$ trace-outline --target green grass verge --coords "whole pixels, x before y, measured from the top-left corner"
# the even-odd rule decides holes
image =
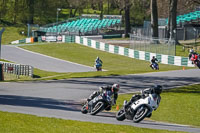
[[[25,36],[24,36],[18,33],[21,33],[19,32],[25,29],[21,27],[5,27],[5,30],[2,35],[2,44],[8,44],[12,42],[13,41],[23,39],[27,37]],[[1,26],[0,29],[2,28]]]
[[[109,71],[103,72],[94,72],[74,73],[68,73],[64,75],[58,77],[57,79],[73,77],[88,77],[99,76],[116,75],[133,74],[138,73],[155,72],[149,66],[150,62],[146,61],[143,61],[122,56],[116,54],[112,54],[107,52],[105,52],[77,44],[71,43],[64,43],[60,44],[54,43],[47,43],[49,44],[37,45],[22,46],[22,48],[33,51],[38,52],[43,54],[61,59],[66,60],[93,67],[96,57],[99,56],[103,61],[103,69],[107,70]],[[160,64],[160,71],[176,70],[180,70],[183,68],[179,66],[169,65]]]
[[[161,101],[159,108],[155,111],[154,111],[152,116],[151,119],[158,121],[163,121],[167,122],[180,124],[191,125],[200,127],[200,84],[198,85],[194,85],[177,88],[164,91],[161,95],[162,98]],[[123,101],[125,100],[129,101],[132,96],[132,94],[127,94],[123,95],[120,95],[118,100],[117,103],[120,106],[118,107],[122,107]],[[115,110],[116,106],[112,108]]]
[[[75,121],[69,120],[65,120],[53,118],[38,117],[31,115],[27,115],[15,113],[0,112],[0,131],[3,133],[32,133],[30,132],[39,133],[75,133],[79,132],[84,133],[91,133],[93,132],[98,133],[102,133],[102,131],[108,133],[133,133],[131,132],[140,133],[182,133],[180,132],[175,132],[164,130],[160,130],[150,129],[140,128],[129,126],[119,125],[105,124],[86,122]]]

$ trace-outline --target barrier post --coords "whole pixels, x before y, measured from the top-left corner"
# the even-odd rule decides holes
[[[4,81],[3,68],[3,64],[0,64],[0,81]]]

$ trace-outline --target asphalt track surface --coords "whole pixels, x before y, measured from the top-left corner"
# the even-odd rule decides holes
[[[121,76],[104,77],[88,78],[77,78],[65,80],[40,81],[28,82],[10,82],[0,83],[0,110],[4,111],[22,113],[27,114],[31,114],[39,116],[60,118],[65,119],[94,122],[99,123],[104,123],[124,125],[129,125],[139,127],[147,128],[162,129],[174,131],[182,131],[200,133],[200,128],[195,128],[190,126],[167,123],[158,122],[147,120],[145,120],[140,123],[136,124],[131,121],[127,120],[121,122],[116,120],[114,113],[106,112],[102,112],[95,116],[87,115],[82,114],[80,111],[82,100],[88,97],[93,91],[97,90],[99,86],[115,83],[119,83],[121,87],[120,93],[128,93],[132,92],[139,91],[155,84],[159,84],[163,85],[165,89],[192,84],[199,83],[200,81],[200,69],[195,69],[191,70],[184,70],[164,72],[141,74]]]
[[[30,65],[36,68],[47,71],[58,72],[82,72],[95,71],[94,67],[91,67],[63,60],[48,56],[33,52],[25,50],[21,48],[17,47],[13,45],[2,45],[2,55],[1,53],[2,58],[13,62],[26,65]]]

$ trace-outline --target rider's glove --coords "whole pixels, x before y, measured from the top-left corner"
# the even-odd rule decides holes
[[[102,93],[103,93],[103,88],[101,87],[99,87],[99,92]]]

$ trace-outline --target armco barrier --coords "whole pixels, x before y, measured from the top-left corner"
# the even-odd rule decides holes
[[[191,62],[187,57],[175,56],[159,54],[155,53],[151,53],[143,51],[134,50],[132,49],[126,48],[119,46],[112,45],[101,42],[100,42],[86,38],[87,37],[76,36],[75,39],[75,43],[76,43],[97,49],[108,52],[121,55],[131,57],[129,58],[134,58],[142,60],[150,61],[152,57],[152,56],[156,56],[157,59],[163,64],[167,64],[179,66],[183,66],[194,67],[194,66]]]
[[[32,37],[30,38],[28,38],[20,40],[12,41],[11,44],[15,44],[26,43],[33,43],[34,42],[34,38]]]
[[[166,55],[155,53],[150,53],[148,52],[135,50],[118,46],[108,44],[89,39],[85,37],[77,36],[67,36],[63,35],[62,38],[62,42],[66,42],[69,43],[73,42],[90,47],[104,51],[108,52],[125,56],[142,60],[151,61],[149,60],[153,57],[151,56],[156,56],[157,59],[163,64],[167,64],[179,66],[183,66],[194,67],[194,66],[191,62],[187,57],[176,56]],[[29,43],[32,42],[33,39],[29,38],[25,38],[27,39],[14,41],[13,40],[12,44],[17,44],[21,42]],[[38,38],[38,41],[41,41],[41,38]]]

